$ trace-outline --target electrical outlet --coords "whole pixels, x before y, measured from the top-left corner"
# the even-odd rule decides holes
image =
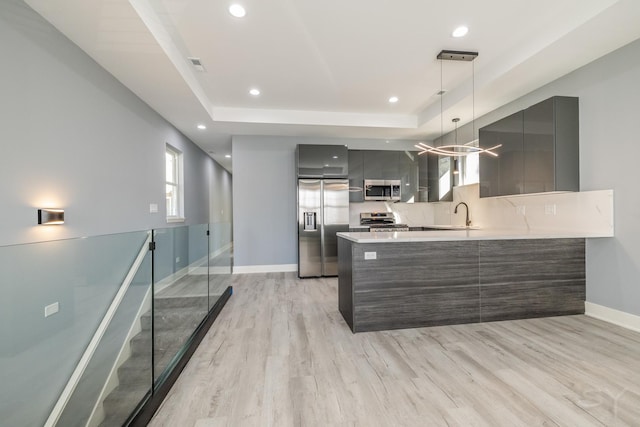
[[[48,317],[58,312],[59,310],[59,302],[55,302],[55,303],[49,305],[44,308],[44,317]]]
[[[556,205],[554,204],[549,204],[545,205],[545,215],[556,215]]]
[[[180,257],[176,257],[176,263],[179,263],[181,259]]]
[[[516,208],[516,214],[518,215],[525,216],[526,214],[526,206],[524,205],[517,205]]]
[[[149,212],[152,213],[158,213],[158,204],[152,203],[149,206]]]
[[[364,252],[364,259],[367,260],[373,260],[377,259],[377,253],[375,252]]]

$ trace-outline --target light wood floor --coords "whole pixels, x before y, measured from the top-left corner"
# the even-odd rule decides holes
[[[294,272],[233,276],[233,295],[152,421],[151,426],[480,426],[640,426],[640,334],[584,316],[576,316],[352,334],[337,310],[337,279],[296,279]]]

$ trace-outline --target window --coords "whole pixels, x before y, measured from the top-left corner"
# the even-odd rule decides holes
[[[184,221],[183,207],[184,203],[183,188],[183,165],[182,152],[167,144],[165,156],[166,176],[166,213],[168,222],[177,221]]]
[[[477,183],[479,182],[479,153],[473,153],[466,156],[462,157],[463,161],[460,163],[462,164],[461,179],[460,185],[467,185]]]

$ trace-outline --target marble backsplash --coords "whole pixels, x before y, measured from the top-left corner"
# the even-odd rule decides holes
[[[428,203],[374,202],[365,202],[361,203],[350,203],[349,211],[350,213],[350,226],[359,226],[360,217],[359,216],[361,212],[393,212],[397,223],[407,224],[411,226],[421,226],[435,223],[434,214],[434,209],[433,204]]]
[[[359,213],[380,211],[393,212],[397,223],[403,223],[412,226],[441,225],[465,225],[465,208],[461,206],[456,215],[453,208],[460,202],[464,201],[469,207],[471,225],[489,229],[509,229],[527,231],[552,231],[556,230],[597,233],[607,236],[614,236],[613,190],[606,190],[579,192],[563,192],[488,198],[479,199],[479,184],[454,187],[453,202],[423,203],[404,203],[376,202],[354,203],[350,204],[350,225],[355,226],[359,225]]]

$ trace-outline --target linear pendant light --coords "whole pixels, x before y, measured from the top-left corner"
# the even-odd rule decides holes
[[[501,144],[485,149],[470,145],[462,145],[457,143],[457,125],[459,118],[453,122],[456,124],[456,139],[455,144],[446,145],[442,145],[438,147],[431,146],[425,143],[421,142],[414,146],[421,151],[417,154],[421,155],[427,153],[431,153],[444,156],[461,157],[477,153],[490,155],[498,158],[498,154],[492,151],[502,146]],[[475,67],[473,61],[478,56],[478,52],[464,51],[442,50],[436,57],[440,60],[441,68],[441,74],[440,79],[441,87],[439,91],[441,108],[441,141],[443,137],[443,98],[444,91],[442,87],[442,61],[461,61],[472,62],[472,77],[473,81],[472,92],[473,100],[472,135],[475,135]]]

